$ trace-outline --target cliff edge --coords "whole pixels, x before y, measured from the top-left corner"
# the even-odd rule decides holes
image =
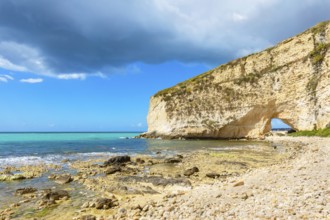
[[[230,62],[172,87],[159,92],[151,97],[148,118],[148,132],[143,135],[144,137],[185,138],[260,138],[271,129],[271,118],[279,118],[296,130],[309,130],[325,128],[330,125],[330,21],[323,22],[308,30],[294,37],[288,39],[269,49]]]

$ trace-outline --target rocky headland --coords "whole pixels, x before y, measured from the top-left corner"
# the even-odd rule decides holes
[[[273,47],[257,53],[241,58],[220,66],[201,75],[159,92],[151,97],[148,118],[148,132],[143,137],[155,138],[159,137],[166,138],[261,138],[271,129],[271,118],[277,118],[281,119],[297,131],[319,129],[330,127],[330,49],[330,21],[319,24],[312,28],[296,36],[283,41]]]

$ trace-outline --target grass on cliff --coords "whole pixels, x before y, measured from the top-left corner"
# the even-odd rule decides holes
[[[289,134],[289,136],[297,137],[300,136],[313,136],[326,137],[330,137],[330,128],[326,128],[324,129],[315,130],[309,131],[300,131],[293,133]]]

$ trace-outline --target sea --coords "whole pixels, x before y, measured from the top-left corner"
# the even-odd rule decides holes
[[[79,160],[84,160],[93,159],[99,157],[109,157],[119,155],[133,155],[141,154],[154,155],[160,151],[167,154],[175,154],[179,152],[186,152],[200,150],[222,150],[227,151],[241,149],[247,149],[251,147],[255,148],[268,146],[267,143],[259,142],[211,140],[209,141],[205,140],[201,141],[195,140],[172,140],[150,139],[141,139],[135,138],[140,132],[87,132],[37,133],[29,132],[31,133],[0,133],[0,169],[7,166],[33,165],[40,163],[46,163],[55,164],[60,163],[63,159],[72,161]]]
[[[132,156],[145,155],[159,157],[159,151],[162,157],[171,157],[176,154],[200,151],[212,152],[229,155],[240,155],[251,163],[267,163],[277,154],[278,148],[274,150],[270,143],[261,141],[235,141],[213,140],[172,140],[150,139],[141,139],[135,138],[141,132],[109,132],[97,133],[93,132],[39,133],[0,133],[0,172],[6,172],[6,168],[11,167],[26,167],[37,165],[59,165],[61,171],[51,168],[37,178],[15,181],[0,181],[0,212],[10,206],[10,204],[16,204],[23,199],[19,196],[15,196],[15,190],[32,186],[38,189],[67,189],[67,186],[63,186],[47,179],[49,175],[58,172],[63,173],[75,173],[76,171],[69,165],[73,162],[79,160],[105,161],[114,156],[121,155],[128,155]],[[75,181],[70,184],[70,196],[74,205],[73,209],[79,209],[81,201],[84,201],[86,196],[93,197],[96,193],[89,190],[80,183]],[[13,216],[24,219],[32,213],[43,212],[34,208],[31,212],[31,202],[19,207]]]

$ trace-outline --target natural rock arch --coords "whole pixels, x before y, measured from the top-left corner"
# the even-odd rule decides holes
[[[271,118],[279,118],[296,130],[309,130],[325,128],[330,122],[330,22],[324,22],[298,35],[285,41],[272,48],[231,62],[220,66],[210,71],[165,90],[159,92],[151,98],[148,119],[148,131],[145,135],[146,137],[193,138],[255,138],[263,137],[270,128]]]

